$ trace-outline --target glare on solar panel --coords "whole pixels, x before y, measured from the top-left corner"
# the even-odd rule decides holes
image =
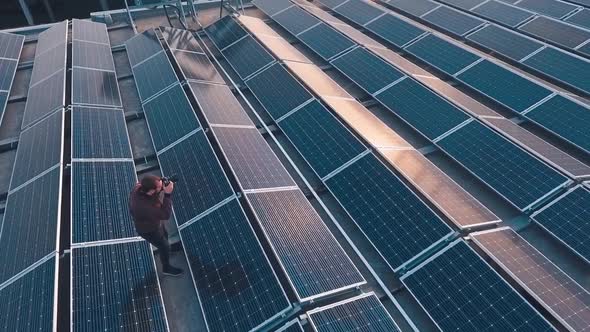
[[[154,30],[150,29],[136,35],[125,42],[126,49],[130,62],[131,66],[133,67],[157,53],[163,50],[163,49]]]
[[[224,81],[206,55],[202,54],[178,50],[174,50],[173,55],[181,70],[185,79],[188,80],[190,79],[203,81],[220,83],[224,83]]]
[[[49,114],[64,106],[65,104],[65,69],[57,72],[48,78],[29,88],[22,123],[22,128],[26,128]]]
[[[31,77],[30,85],[34,85],[47,78],[59,70],[63,70],[66,65],[66,58],[67,46],[65,42],[61,44],[56,46],[44,53],[35,57],[35,60]]]
[[[582,29],[577,26],[569,24],[565,22],[556,20],[542,16],[538,16],[518,28],[518,29],[533,35],[543,40],[547,40],[567,48],[572,49],[590,39],[590,31]]]
[[[494,25],[489,25],[469,35],[468,34],[467,39],[485,48],[512,59],[512,60],[519,61],[525,57],[543,47],[544,45],[541,43],[516,32]]]
[[[93,22],[85,20],[73,19],[72,38],[75,41],[85,41],[89,42],[102,44],[109,45],[109,38],[106,25],[102,23]]]
[[[102,106],[121,107],[121,100],[117,80],[116,73],[113,72],[74,67],[72,70],[72,104],[82,104],[96,106]]]
[[[200,53],[204,53],[203,49],[199,44],[196,38],[192,35],[191,31],[187,30],[171,28],[167,27],[160,27],[163,37],[171,50],[181,50]]]
[[[303,63],[290,61],[285,61],[286,67],[292,72],[310,88],[317,95],[324,97],[330,96],[333,97],[350,98],[350,95],[338,84],[326,74],[317,66],[314,64]]]
[[[219,124],[249,126],[255,127],[228,86],[222,85],[212,84],[197,82],[189,82],[190,88],[197,102],[201,111],[206,118],[209,124]]]
[[[205,28],[206,33],[220,50],[221,50],[236,42],[246,36],[247,34],[242,27],[237,24],[229,14],[209,26]]]
[[[522,0],[514,5],[541,14],[560,19],[565,15],[577,9],[579,7],[572,4],[563,1],[549,0]]]
[[[74,41],[72,44],[72,65],[75,66],[105,70],[114,71],[115,69],[110,46],[108,45],[79,41]]]
[[[252,36],[247,36],[223,51],[222,52],[232,67],[241,78],[244,79],[273,62],[274,62],[274,59],[263,46],[261,46]]]
[[[66,20],[61,22],[53,24],[52,26],[42,32],[38,35],[38,39],[36,47],[36,51],[35,55],[36,57],[53,48],[57,46],[67,42],[68,25],[68,21]]]

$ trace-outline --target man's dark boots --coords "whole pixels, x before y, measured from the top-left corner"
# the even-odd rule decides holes
[[[169,267],[163,268],[163,273],[164,275],[175,276],[179,276],[183,274],[183,270],[182,269],[171,266],[167,266]]]

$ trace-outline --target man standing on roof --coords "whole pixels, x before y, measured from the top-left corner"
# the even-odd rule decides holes
[[[174,187],[174,183],[153,175],[148,175],[143,177],[139,183],[137,183],[130,194],[129,205],[130,214],[134,220],[135,227],[138,234],[158,249],[163,269],[163,274],[174,276],[178,276],[182,274],[183,270],[170,265],[169,259],[170,255],[170,245],[168,241],[168,234],[164,223],[170,218],[172,210],[172,194]]]

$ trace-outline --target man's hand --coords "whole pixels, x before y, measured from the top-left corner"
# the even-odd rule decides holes
[[[163,188],[164,193],[167,194],[171,194],[173,190],[174,186],[174,183],[172,182],[171,181],[168,185]]]

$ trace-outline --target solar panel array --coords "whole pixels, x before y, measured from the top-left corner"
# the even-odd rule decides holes
[[[449,330],[458,331],[507,330],[552,331],[556,330],[532,306],[462,240],[458,239],[446,248],[430,258],[403,276],[401,280],[439,329],[445,331]]]
[[[371,292],[330,305],[314,309],[307,312],[310,323],[315,331],[321,332],[338,331],[364,331],[387,332],[400,331],[400,329],[374,293]]]
[[[24,43],[25,37],[20,35],[0,32],[0,37],[0,113],[0,125],[2,122],[4,113],[8,100],[13,81],[15,76],[21,52]]]
[[[65,89],[67,21],[54,25],[39,34],[29,91],[23,117],[23,130],[20,135],[0,233],[0,294],[1,300],[0,312],[4,318],[0,324],[5,330],[50,330],[56,328],[57,318],[54,308],[57,295],[57,269],[56,254],[59,244],[59,232],[61,216],[61,192],[63,144]],[[2,46],[10,47],[10,50],[1,50],[6,58],[18,59],[23,41],[20,37],[2,35]],[[14,74],[11,70],[6,70],[11,80]],[[51,89],[44,88],[47,82],[51,82]],[[14,318],[27,316],[21,320]]]
[[[502,228],[494,231],[486,231],[472,234],[471,237],[477,245],[481,248],[532,296],[536,298],[557,319],[571,331],[581,331],[590,327],[590,293],[583,288],[544,256],[536,249],[510,228]]]

